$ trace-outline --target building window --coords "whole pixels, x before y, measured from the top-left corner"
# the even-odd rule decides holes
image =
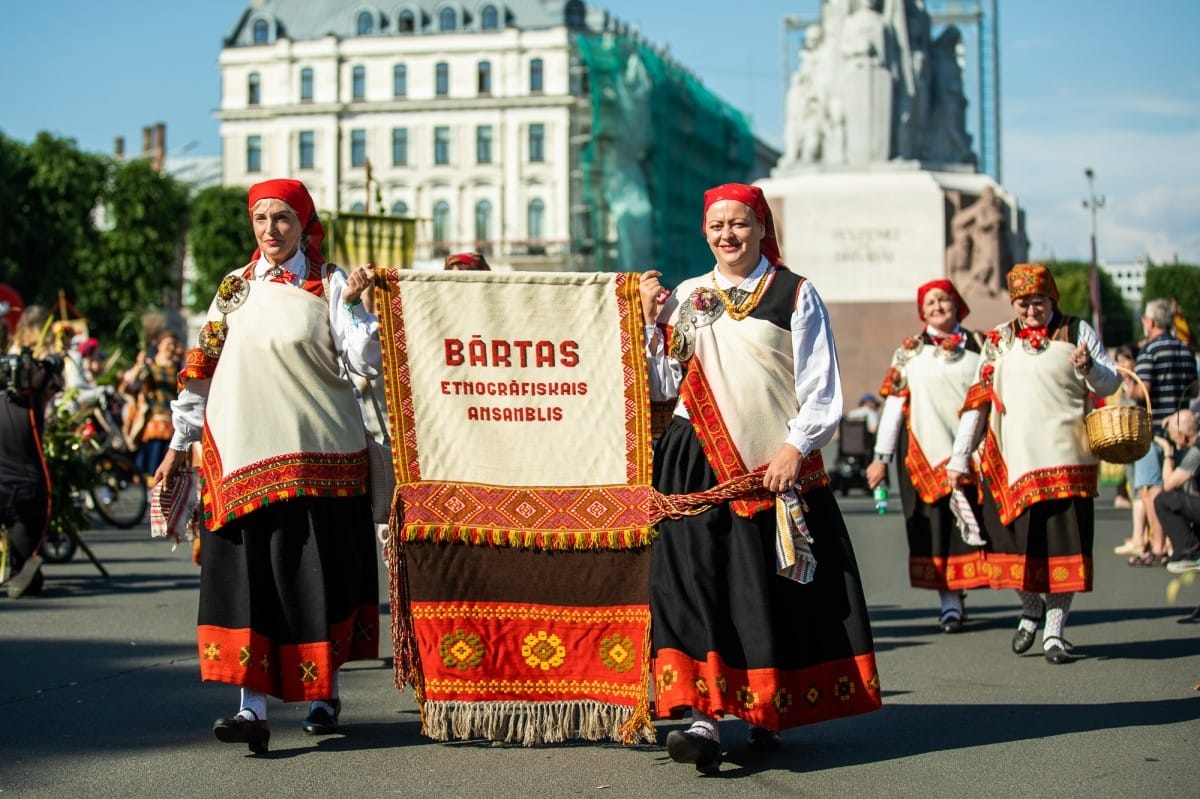
[[[492,211],[492,203],[486,199],[482,199],[477,202],[475,209],[475,241],[477,249],[484,251],[488,242],[492,239],[491,227]]]
[[[539,94],[543,92],[544,82],[544,63],[541,58],[531,59],[529,76],[530,80],[530,89],[531,93]]]
[[[408,207],[406,203],[402,201],[396,201],[392,207],[392,215],[399,216],[406,216],[408,213]]]
[[[301,131],[299,134],[299,168],[304,169],[313,169],[315,165],[315,133],[312,131]]]
[[[260,135],[252,135],[247,137],[246,148],[246,171],[249,173],[257,173],[262,171],[262,139]]]
[[[528,139],[528,160],[531,162],[543,162],[545,159],[545,135],[544,124],[538,123],[534,123],[529,126]]]
[[[393,166],[408,166],[408,132],[407,128],[394,128],[392,132],[392,162]]]
[[[499,17],[498,12],[495,6],[489,5],[483,8],[481,14],[481,29],[486,30],[497,30],[499,27]]]
[[[449,153],[450,151],[450,130],[448,126],[437,126],[434,130],[434,163],[438,165],[446,165],[450,163]]]
[[[248,75],[247,88],[248,93],[247,98],[248,105],[259,105],[261,101],[261,81],[259,73],[253,72]]]
[[[439,29],[442,31],[454,31],[457,26],[457,17],[454,9],[448,7],[441,10],[439,17]]]
[[[358,35],[368,35],[374,33],[374,20],[371,13],[364,11],[359,13],[357,20],[357,31]]]
[[[393,93],[394,97],[405,97],[407,94],[407,72],[405,64],[395,64],[393,72]]]
[[[482,125],[477,127],[476,134],[477,163],[482,164],[490,164],[492,161],[492,152],[493,130],[491,125]]]
[[[543,201],[539,198],[535,198],[529,202],[527,223],[528,237],[531,240],[541,240],[544,236],[544,227],[545,205]]]
[[[300,102],[312,102],[313,98],[313,69],[307,67],[300,70]]]
[[[269,43],[269,26],[266,20],[259,19],[254,22],[253,27],[252,40],[254,44],[265,44]]]
[[[359,201],[355,202],[351,205],[349,210],[353,213],[365,213],[366,209],[365,203]]]
[[[449,239],[450,205],[444,200],[438,200],[433,207],[433,234],[435,255],[445,256],[449,254]]]
[[[492,74],[490,61],[482,61],[478,63],[477,74],[477,87],[479,95],[491,95]]]
[[[403,33],[412,33],[416,31],[415,20],[415,14],[411,11],[406,10],[399,13],[398,20],[398,32]]]
[[[444,97],[448,96],[449,90],[449,65],[445,62],[440,62],[436,64],[435,73],[435,92],[438,97]]]
[[[367,159],[366,148],[366,133],[365,129],[356,129],[351,130],[350,153],[350,163],[351,167],[363,167],[366,163]]]
[[[365,67],[361,65],[353,66],[352,73],[352,99],[357,100],[361,100],[365,99]]]

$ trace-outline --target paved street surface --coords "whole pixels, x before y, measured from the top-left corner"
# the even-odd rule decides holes
[[[1009,651],[1019,606],[1014,592],[973,591],[968,598],[969,622],[961,635],[943,635],[936,630],[937,595],[908,587],[899,504],[885,517],[876,516],[860,493],[842,501],[866,584],[885,698],[882,712],[786,732],[782,750],[766,756],[744,748],[745,725],[735,721],[722,725],[726,760],[719,778],[700,777],[691,767],[670,762],[662,746],[623,747],[611,744],[492,748],[487,742],[440,744],[424,739],[411,695],[393,688],[390,657],[349,665],[342,674],[343,732],[326,738],[307,737],[299,727],[306,708],[272,702],[270,754],[250,757],[244,746],[219,744],[209,732],[212,719],[237,711],[236,688],[199,682],[194,630],[198,573],[186,551],[149,538],[148,529],[92,531],[85,537],[112,576],[106,580],[82,555],[62,566],[48,566],[44,595],[15,601],[0,592],[0,788],[3,797],[216,797],[247,795],[278,797],[712,797],[1157,797],[1197,795],[1200,771],[1200,627],[1183,621],[1200,601],[1200,580],[1181,587],[1174,602],[1167,597],[1171,577],[1162,568],[1130,567],[1111,551],[1129,529],[1129,513],[1099,500],[1095,592],[1078,596],[1066,631],[1082,660],[1053,667],[1040,655],[1040,640],[1024,658]],[[660,743],[679,722],[658,724]]]

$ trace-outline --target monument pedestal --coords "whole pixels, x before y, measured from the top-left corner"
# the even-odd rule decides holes
[[[947,249],[951,242],[951,219],[966,197],[981,197],[989,187],[1001,203],[1008,206],[1007,220],[1018,220],[1017,229],[1009,222],[1009,255],[1025,259],[1016,201],[986,175],[968,171],[935,171],[912,162],[893,161],[862,170],[792,170],[757,182],[773,210],[783,261],[811,281],[829,308],[837,345],[846,398],[878,390],[894,351],[906,337],[922,330],[916,303],[916,287],[932,279],[947,277]],[[951,275],[972,310],[965,324],[973,329],[990,329],[1013,315],[1000,268],[988,281],[969,281]]]

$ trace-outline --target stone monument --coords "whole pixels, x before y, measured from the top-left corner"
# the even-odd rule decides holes
[[[769,178],[758,181],[774,211],[785,263],[812,280],[829,307],[837,341],[846,397],[876,390],[899,341],[921,328],[915,305],[916,287],[932,278],[951,278],[972,308],[969,326],[987,329],[1012,316],[1004,280],[1013,263],[1026,259],[1023,217],[1015,198],[989,176],[979,172],[966,124],[967,105],[961,67],[961,32],[949,25],[936,35],[923,0],[823,0],[820,21],[806,29],[800,61],[787,92],[784,153]]]

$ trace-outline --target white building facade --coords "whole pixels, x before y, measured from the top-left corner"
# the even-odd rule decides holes
[[[539,14],[531,30],[505,26],[505,8],[499,4],[409,3],[388,14],[379,9],[333,3],[298,3],[264,2],[249,10],[221,54],[222,94],[220,113],[224,184],[240,186],[283,175],[303,180],[321,209],[394,213],[428,220],[418,235],[430,245],[419,257],[436,258],[453,251],[494,248],[502,243],[505,255],[561,249],[568,238],[568,143],[571,108],[568,26]],[[320,21],[333,32],[315,39],[300,38],[293,15]],[[353,32],[338,32],[338,25],[353,25]]]

